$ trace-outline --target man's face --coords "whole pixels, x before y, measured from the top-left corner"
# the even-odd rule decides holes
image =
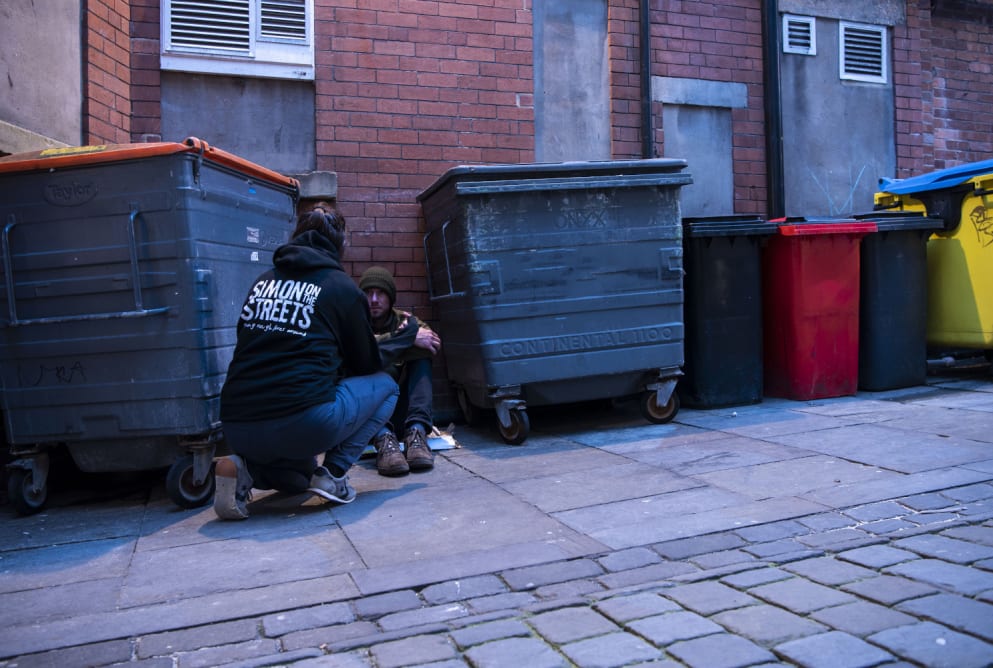
[[[377,319],[382,317],[387,314],[391,306],[388,294],[384,291],[378,288],[373,287],[365,290],[372,318]]]

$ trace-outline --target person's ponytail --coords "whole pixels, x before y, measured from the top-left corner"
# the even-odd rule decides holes
[[[328,206],[320,205],[309,211],[300,214],[293,234],[293,238],[311,230],[316,230],[332,242],[339,252],[343,250],[345,239],[345,232],[346,224],[344,216],[335,209]]]

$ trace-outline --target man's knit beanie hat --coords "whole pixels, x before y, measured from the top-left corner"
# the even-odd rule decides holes
[[[382,267],[376,266],[367,269],[361,276],[359,285],[360,289],[364,291],[371,288],[378,288],[384,291],[389,297],[391,306],[395,304],[396,298],[396,288],[394,279],[390,271]]]

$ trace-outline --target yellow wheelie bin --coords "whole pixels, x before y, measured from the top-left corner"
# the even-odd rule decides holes
[[[931,235],[927,244],[928,295],[927,300],[927,343],[931,348],[993,350],[993,159],[937,171],[902,180],[880,179],[880,190],[875,196],[876,210],[921,211],[944,220],[944,226]]]

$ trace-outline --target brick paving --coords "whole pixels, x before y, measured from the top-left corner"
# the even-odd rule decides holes
[[[833,668],[872,666],[946,666],[962,668],[993,666],[993,439],[987,439],[987,458],[971,458],[961,484],[893,484],[907,493],[879,499],[872,479],[857,487],[856,502],[788,516],[775,509],[767,521],[629,546],[636,524],[626,533],[611,531],[618,547],[593,551],[583,539],[545,528],[547,540],[532,543],[533,564],[513,549],[502,553],[507,567],[490,568],[489,547],[466,553],[465,576],[405,575],[413,584],[362,593],[362,580],[346,572],[266,585],[265,577],[210,597],[187,596],[175,582],[161,583],[171,593],[159,597],[152,582],[141,605],[121,606],[122,591],[136,584],[127,568],[143,552],[115,553],[114,532],[91,536],[75,563],[45,558],[61,535],[34,518],[7,518],[5,530],[20,526],[31,546],[0,552],[0,574],[37,578],[38,589],[9,587],[0,596],[6,605],[5,626],[19,631],[0,637],[0,666],[288,666],[396,667],[405,666],[683,666],[706,668],[784,665]],[[234,529],[203,520],[186,538],[191,560],[208,544],[223,545],[236,560],[243,551],[265,549],[266,532],[251,529],[255,516]],[[62,614],[39,593],[57,584],[59,574],[95,596],[91,611],[81,599],[78,616]],[[120,576],[117,605],[100,609],[100,580]],[[52,605],[36,624],[17,626],[17,606]],[[528,447],[487,450],[514,469],[529,454]],[[578,545],[570,556],[544,559],[549,544]],[[56,646],[43,651],[4,651],[18,643]],[[164,540],[161,528],[143,530],[141,540]],[[536,456],[561,446],[554,438],[537,445]],[[934,467],[939,480],[956,480],[957,472]],[[305,537],[309,541],[341,529],[330,525]],[[200,514],[171,510],[173,524]],[[321,543],[338,554],[351,554],[352,546]],[[986,381],[972,386],[993,399],[993,385]],[[439,456],[457,461],[472,445]],[[621,442],[624,450],[642,452],[639,440]],[[415,568],[422,562],[400,560],[396,569]],[[99,561],[104,575],[83,570]],[[85,535],[94,526],[75,525],[74,532]],[[993,428],[993,400],[985,414]],[[36,561],[18,561],[18,555],[30,553]],[[660,522],[647,508],[646,523]],[[672,487],[673,498],[691,490]],[[141,615],[144,610],[157,611],[154,619]],[[36,576],[22,573],[36,563]],[[762,501],[758,493],[742,505]],[[611,503],[628,503],[621,493]],[[408,484],[430,479],[409,477]]]

